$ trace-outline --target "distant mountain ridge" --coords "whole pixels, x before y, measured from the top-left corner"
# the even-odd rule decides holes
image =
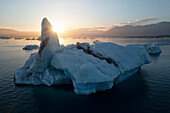
[[[104,35],[109,36],[126,36],[124,37],[129,36],[153,36],[166,35],[170,35],[170,22],[164,22],[166,21],[162,22],[161,22],[154,24],[139,26],[130,26],[132,25],[120,26],[122,27],[117,26],[105,32]]]
[[[59,36],[64,37],[145,37],[149,38],[156,37],[170,37],[170,22],[162,21],[164,22],[161,22],[153,24],[138,26],[127,25],[123,26],[117,26],[112,28],[107,31],[102,31],[93,29],[85,28],[81,28],[68,30]],[[14,37],[21,38],[30,37],[28,38],[38,37],[40,36],[40,32],[24,32],[18,31],[11,29],[0,29],[0,36]]]
[[[23,32],[11,29],[5,29],[1,28],[3,29],[0,28],[0,35],[1,37],[4,36],[17,38],[20,37],[18,38],[32,37],[36,37],[40,36],[40,33],[38,32]]]

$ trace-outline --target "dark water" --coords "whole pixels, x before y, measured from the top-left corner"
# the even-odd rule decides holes
[[[32,43],[40,43],[35,41],[28,41],[0,40],[0,113],[54,113],[52,112],[61,113],[92,113],[96,112],[103,113],[170,113],[170,45],[165,46],[161,46],[163,53],[159,56],[152,57],[152,64],[144,65],[139,73],[131,77],[125,81],[115,86],[111,89],[104,92],[99,92],[95,94],[88,96],[81,96],[74,94],[72,85],[67,85],[51,87],[43,86],[17,86],[14,84],[13,73],[14,70],[20,68],[28,58],[31,53],[37,51],[23,51],[22,48],[24,45]],[[159,41],[154,39],[143,39],[134,41],[133,39],[130,40],[133,40],[126,43],[143,43],[150,42]],[[160,39],[160,41],[165,41],[169,41],[169,39]],[[123,41],[124,43],[127,41]]]

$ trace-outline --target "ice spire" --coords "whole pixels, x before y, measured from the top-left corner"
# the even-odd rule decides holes
[[[52,27],[50,23],[47,19],[48,18],[43,18],[41,26],[42,26],[42,32],[44,28],[48,28],[51,29],[51,27]]]
[[[36,62],[33,69],[36,72],[44,72],[47,67],[48,66],[50,62],[49,62],[53,53],[58,49],[60,45],[59,42],[58,38],[57,33],[52,30],[52,26],[48,20],[46,19],[48,18],[44,18],[42,21],[41,28],[42,26],[41,35],[41,40],[42,38],[39,50],[37,54],[36,61]]]

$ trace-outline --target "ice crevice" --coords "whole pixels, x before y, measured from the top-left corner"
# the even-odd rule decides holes
[[[78,49],[82,49],[85,53],[90,54],[93,56],[98,58],[102,60],[106,60],[109,64],[113,64],[114,66],[118,68],[118,65],[113,59],[101,57],[103,56],[99,53],[96,53],[91,50],[90,47],[89,43],[83,43],[77,42],[76,45]],[[98,43],[100,43],[99,41]]]

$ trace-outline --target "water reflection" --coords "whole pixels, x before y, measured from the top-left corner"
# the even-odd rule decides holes
[[[66,86],[56,86],[52,87],[42,86],[15,86],[13,79],[13,71],[21,67],[28,58],[32,52],[36,52],[38,50],[26,51],[21,50],[25,45],[34,44],[39,45],[40,41],[34,40],[27,40],[23,39],[19,40],[9,39],[7,43],[6,40],[0,40],[0,104],[0,112],[22,112],[54,112],[63,113],[67,112],[82,113],[96,112],[111,113],[109,112],[139,113],[143,112],[150,113],[168,113],[170,110],[170,70],[169,72],[170,66],[170,46],[160,46],[163,52],[160,56],[152,57],[152,63],[142,66],[140,73],[136,74],[125,81],[113,87],[112,89],[87,96],[82,96],[76,95],[73,91],[72,85]],[[124,45],[131,43],[142,43],[165,42],[170,42],[170,39],[134,39],[126,38],[128,39],[116,38],[92,38],[88,38],[84,39],[79,37],[80,38],[61,38],[59,43],[66,45],[71,44],[75,44],[77,41],[82,42],[88,42],[92,44],[93,41],[98,40],[104,42],[113,42],[118,43]]]

